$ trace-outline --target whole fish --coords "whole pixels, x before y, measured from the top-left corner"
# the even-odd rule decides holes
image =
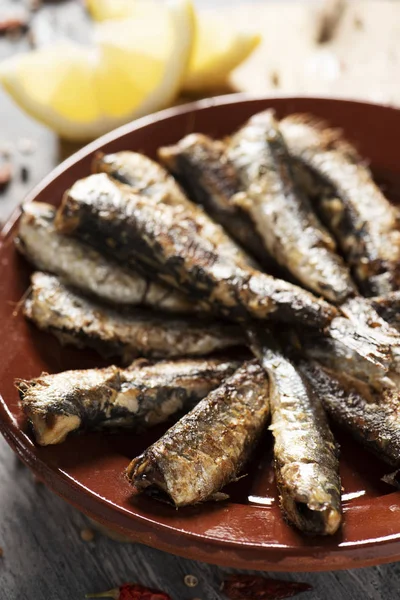
[[[340,132],[327,128],[326,124],[308,115],[292,115],[281,120],[280,127],[287,143],[291,155],[306,172],[303,181],[309,187],[308,191],[314,198],[314,203],[325,223],[335,235],[338,243],[364,295],[383,295],[391,291],[396,291],[400,285],[400,220],[398,210],[387,200],[373,180],[370,170],[363,164],[354,148],[342,138]]]
[[[267,110],[252,117],[231,139],[228,145],[228,156],[240,177],[245,191],[240,195],[236,195],[236,200],[253,223],[253,227],[261,237],[266,250],[301,283],[315,293],[336,304],[341,304],[348,298],[356,294],[356,289],[353,283],[348,269],[341,258],[336,252],[336,245],[332,237],[314,214],[308,198],[297,185],[295,181],[288,150],[272,110]]]
[[[239,363],[220,359],[207,359],[164,361],[153,364],[143,359],[138,359],[127,370],[112,366],[107,368],[70,371],[54,374],[43,374],[37,378],[29,380],[16,380],[16,386],[20,395],[20,403],[25,414],[32,426],[36,441],[40,445],[58,444],[64,441],[70,432],[124,428],[139,430],[165,421],[174,414],[184,409],[190,409],[213,389],[217,387],[238,368]]]
[[[122,356],[125,364],[138,356],[162,357],[195,356],[202,356],[224,348],[239,345],[243,340],[240,330],[232,325],[197,319],[177,319],[150,311],[123,312],[112,309],[82,296],[65,286],[54,276],[38,272],[32,275],[30,294],[25,303],[24,314],[41,329],[51,332],[63,343],[93,348],[105,356]]]
[[[15,241],[17,249],[38,269],[55,274],[65,283],[112,304],[149,306],[161,310],[183,313],[189,313],[201,308],[178,292],[152,281],[100,254],[90,246],[73,238],[59,234],[54,227],[56,208],[44,203],[31,202],[24,205],[19,223],[18,235]]]
[[[361,392],[357,381],[352,380],[342,373],[338,374],[322,367],[316,363],[308,363],[302,362],[300,368],[307,377],[314,389],[322,400],[325,409],[334,421],[367,449],[393,467],[400,468],[400,400],[398,391],[380,397],[375,393],[371,391],[372,399]]]
[[[208,233],[218,245],[220,253],[230,258],[234,257],[237,263],[243,265],[254,264],[252,260],[224,231],[221,226],[210,219],[204,212],[201,207],[197,206],[190,202],[176,181],[161,165],[142,154],[129,151],[123,151],[115,154],[105,155],[101,153],[97,153],[92,163],[92,172],[97,173],[105,173],[120,182],[129,186],[135,193],[148,198],[157,203],[166,203],[171,206],[175,206],[178,210],[185,208],[191,211],[200,227],[207,229]]]
[[[205,135],[194,133],[185,137],[173,146],[163,147],[158,150],[158,157],[174,176],[176,176],[187,192],[188,196],[204,207],[207,212],[244,248],[269,270],[273,266],[271,257],[267,257],[263,243],[247,213],[234,201],[235,195],[243,192],[243,188],[237,172],[228,158],[226,145],[221,141],[216,141]]]
[[[143,269],[152,270],[152,275],[208,303],[219,312],[234,319],[246,319],[249,314],[259,318],[269,317],[287,320],[299,321],[320,327],[326,326],[337,313],[333,307],[299,288],[238,263],[235,256],[220,252],[220,242],[223,230],[214,235],[214,223],[203,214],[201,220],[197,219],[198,208],[187,200],[185,205],[170,204],[167,197],[164,201],[153,201],[146,196],[136,194],[128,187],[113,181],[104,174],[98,174],[79,181],[66,193],[56,219],[56,226],[62,232],[75,235],[101,250],[107,251],[127,263],[134,262],[142,265]]]
[[[332,535],[337,531],[341,523],[341,487],[339,471],[338,449],[326,418],[320,397],[291,361],[285,357],[277,347],[274,339],[268,334],[260,335],[256,327],[249,330],[250,342],[263,367],[268,374],[270,384],[271,428],[274,438],[274,455],[276,479],[280,498],[281,509],[288,520],[302,531],[309,534]]]
[[[172,502],[177,508],[213,499],[225,485],[237,478],[249,457],[269,419],[269,391],[268,380],[262,368],[254,360],[245,363],[228,379],[218,388],[209,393],[193,410],[182,418],[155,443],[142,454],[131,462],[127,470],[127,477],[138,492],[146,492],[160,499]]]

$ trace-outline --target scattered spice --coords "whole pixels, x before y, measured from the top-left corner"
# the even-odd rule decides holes
[[[85,598],[111,598],[115,600],[172,600],[170,596],[163,592],[155,590],[136,584],[124,584],[121,586],[108,591],[97,594],[87,594]]]
[[[223,583],[223,593],[231,600],[280,600],[292,597],[300,593],[311,590],[312,586],[306,583],[298,582],[285,581],[249,575],[232,575]]]
[[[196,587],[198,584],[198,578],[195,576],[191,574],[187,574],[186,576],[185,574],[184,581],[185,585],[189,587]]]
[[[1,164],[0,165],[0,193],[3,193],[7,188],[12,179],[12,166],[10,162],[6,161]]]
[[[321,5],[316,14],[316,27],[315,38],[317,43],[320,44],[326,43],[332,40],[336,34],[347,5],[347,0],[320,0]]]
[[[280,76],[278,71],[275,70],[271,72],[270,77],[271,84],[276,88],[280,86]]]
[[[10,35],[15,36],[20,35],[27,32],[29,28],[29,22],[27,16],[21,14],[21,15],[10,16],[0,19],[0,36]]]
[[[94,531],[91,529],[89,528],[85,528],[81,530],[80,535],[81,539],[86,542],[89,542],[93,541],[94,537]]]
[[[20,172],[20,176],[21,180],[23,183],[27,183],[29,181],[30,173],[29,169],[25,166],[22,166]]]

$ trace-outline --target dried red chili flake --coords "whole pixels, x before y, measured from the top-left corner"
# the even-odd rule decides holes
[[[224,594],[231,600],[244,600],[248,599],[255,600],[280,600],[292,597],[300,593],[311,590],[312,586],[306,583],[298,582],[285,581],[249,575],[232,575],[224,582],[222,590]]]
[[[127,583],[108,591],[96,594],[87,594],[85,598],[111,598],[115,600],[172,600],[169,595],[161,591],[153,590],[137,584],[131,584]]]

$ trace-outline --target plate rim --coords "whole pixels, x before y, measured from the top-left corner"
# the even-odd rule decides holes
[[[244,541],[223,540],[200,533],[184,531],[143,515],[128,513],[124,508],[115,504],[109,499],[100,497],[96,492],[87,488],[60,469],[50,465],[35,454],[35,445],[18,426],[0,392],[0,431],[8,443],[28,467],[44,479],[49,488],[80,510],[105,525],[110,526],[138,541],[172,553],[207,562],[208,550],[215,550],[212,556],[212,563],[241,568],[270,569],[277,571],[313,570],[320,571],[335,569],[344,569],[391,562],[400,558],[400,524],[393,513],[393,523],[397,525],[397,533],[379,538],[356,542],[348,547],[298,546],[287,548],[269,543],[264,546]],[[390,105],[324,96],[288,96],[280,93],[273,96],[243,94],[239,93],[213,97],[166,109],[141,118],[120,127],[87,144],[62,162],[37,184],[24,198],[23,202],[31,202],[58,177],[75,164],[107,144],[156,122],[168,120],[173,117],[214,107],[240,103],[267,102],[279,100],[289,101],[314,100],[351,104],[355,106],[368,105],[375,109],[392,110],[400,114],[400,110]],[[197,547],[193,549],[179,545],[171,545],[157,537],[146,543],[144,531],[135,535],[121,523],[127,518],[160,533],[193,541]],[[19,206],[11,215],[0,232],[0,251],[7,239],[13,232],[21,212]],[[100,502],[102,510],[117,511],[119,522],[111,524],[109,520],[87,506],[83,500],[90,498],[90,506]],[[246,560],[242,555],[247,552],[265,554],[253,567],[242,567]],[[65,489],[73,489],[75,497],[82,495],[82,502],[75,501],[57,489],[57,482]],[[357,555],[372,550],[380,550],[371,557]],[[394,492],[389,496],[400,496],[400,492]],[[274,552],[278,555],[274,560],[270,555]],[[198,545],[205,547],[200,552]],[[327,557],[331,565],[326,564]]]

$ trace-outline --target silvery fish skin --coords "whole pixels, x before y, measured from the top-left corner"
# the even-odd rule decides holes
[[[271,266],[272,258],[266,256],[266,251],[260,238],[247,214],[234,201],[235,195],[243,192],[240,179],[234,167],[227,157],[227,147],[223,142],[214,140],[203,134],[194,133],[185,137],[173,146],[159,148],[158,157],[173,175],[177,177],[187,192],[188,196],[204,207],[214,220],[222,225],[229,234],[244,248],[269,270]]]
[[[98,174],[79,181],[66,193],[56,219],[56,226],[62,232],[73,235],[127,263],[141,264],[143,270],[151,271],[153,276],[206,303],[217,312],[235,320],[245,320],[250,316],[262,319],[269,318],[299,322],[323,328],[338,314],[335,308],[298,287],[255,270],[243,264],[243,260],[237,260],[237,256],[221,250],[228,242],[223,242],[224,233],[200,210],[187,199],[185,204],[170,203],[168,196],[159,201],[134,193],[129,187],[112,180],[106,174]]]
[[[300,367],[301,371],[306,375],[313,387],[321,398],[325,409],[334,421],[367,449],[393,467],[400,468],[400,401],[398,392],[379,397],[371,391],[372,400],[360,390],[357,382],[322,367],[316,363],[303,363]]]
[[[273,111],[267,110],[252,117],[231,139],[228,146],[228,156],[239,174],[245,191],[235,199],[248,215],[261,238],[267,251],[301,283],[315,293],[336,304],[340,304],[357,293],[349,272],[342,258],[337,254],[334,240],[315,215],[308,199],[295,182],[290,156]]]
[[[170,361],[163,361],[153,364],[143,359],[138,359],[127,370],[112,366],[107,368],[70,371],[54,374],[43,374],[37,378],[29,380],[16,380],[16,386],[19,392],[22,409],[32,425],[36,441],[39,445],[49,445],[62,443],[71,432],[122,428],[127,428],[137,431],[165,421],[178,411],[190,409],[213,389],[217,387],[238,368],[239,362],[217,359],[190,359]]]
[[[296,328],[296,332],[292,331],[289,337],[293,346],[298,348],[310,359],[319,361],[325,366],[333,369],[338,372],[344,372],[367,383],[377,390],[394,389],[398,386],[396,374],[390,370],[383,369],[380,365],[374,364],[363,359],[359,354],[333,339],[321,336],[318,332],[307,329]]]
[[[202,227],[218,246],[220,253],[234,258],[237,263],[243,265],[253,264],[252,260],[225,232],[220,225],[211,220],[204,212],[201,207],[197,206],[190,202],[176,181],[161,165],[142,154],[129,151],[106,155],[98,152],[93,161],[91,170],[95,173],[105,173],[120,182],[129,186],[135,193],[150,199],[156,204],[160,202],[177,207],[178,211],[184,207],[192,212],[197,224]]]
[[[268,378],[256,361],[250,361],[245,363],[218,388],[214,390],[140,456],[133,460],[127,470],[127,477],[139,493],[144,491],[180,507],[210,500],[227,484],[237,478],[249,457],[269,420],[269,391]]]
[[[30,202],[24,205],[19,223],[16,247],[37,269],[55,274],[65,283],[112,304],[149,306],[161,310],[183,313],[189,313],[201,308],[176,291],[154,282],[102,255],[88,245],[70,237],[59,234],[54,227],[54,221],[56,210],[53,206],[43,203]]]
[[[25,302],[24,314],[41,329],[51,332],[63,343],[93,348],[105,356],[122,356],[125,363],[129,363],[134,358],[140,356],[168,358],[182,356],[202,356],[225,348],[239,345],[243,341],[239,329],[232,325],[186,318],[177,319],[150,311],[121,312],[102,305],[77,293],[65,286],[54,276],[38,272],[32,275],[30,295]]]
[[[293,115],[281,120],[280,127],[292,155],[307,172],[304,181],[308,182],[310,194],[314,196],[314,203],[325,223],[333,232],[364,295],[382,295],[400,288],[400,221],[398,211],[384,196],[373,180],[370,171],[361,161],[353,147],[342,139],[338,131],[327,128],[326,124],[317,120],[309,115]]]
[[[282,511],[289,521],[305,533],[317,535],[333,535],[338,529],[341,523],[341,487],[339,471],[338,449],[326,418],[319,395],[311,387],[294,364],[283,355],[276,347],[275,341],[269,334],[260,336],[257,329],[249,329],[250,343],[268,375],[270,384],[271,428],[274,438],[274,456],[276,477]]]

